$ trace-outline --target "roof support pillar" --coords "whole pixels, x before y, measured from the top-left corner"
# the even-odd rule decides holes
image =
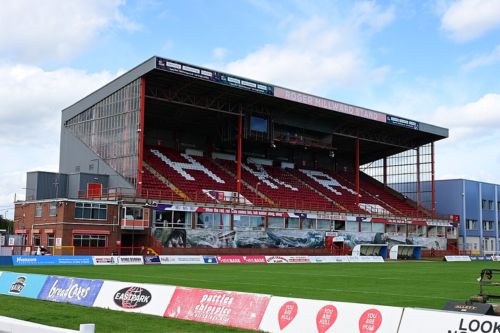
[[[359,164],[359,154],[360,148],[359,135],[359,131],[357,131],[356,137],[355,166],[355,184],[356,190],[355,188],[356,194],[356,205],[359,206],[360,200],[360,182],[359,175],[360,177]]]
[[[242,134],[243,136],[242,129],[243,129],[242,122],[242,107],[240,104],[240,113],[238,117],[238,129],[237,150],[237,170],[236,175],[237,173],[236,187],[237,185],[236,191],[238,194],[238,201],[239,199],[239,195],[241,192],[241,172],[242,150]]]

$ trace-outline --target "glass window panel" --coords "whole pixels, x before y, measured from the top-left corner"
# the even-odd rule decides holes
[[[286,228],[293,229],[299,229],[300,227],[300,222],[298,218],[288,218],[287,220],[287,224]]]
[[[344,230],[348,231],[355,232],[359,231],[359,222],[347,221],[346,224],[346,229]]]
[[[372,223],[372,232],[378,233],[382,233],[385,232],[385,224],[381,223]]]
[[[372,223],[370,222],[361,222],[361,232],[371,232],[372,230]]]
[[[268,217],[268,228],[284,228],[284,225],[285,219],[281,217]]]

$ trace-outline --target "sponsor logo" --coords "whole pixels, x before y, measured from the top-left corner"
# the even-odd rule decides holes
[[[319,333],[325,333],[335,322],[337,318],[337,312],[338,314],[336,307],[332,305],[326,305],[319,310],[316,317],[316,324],[318,332]]]
[[[61,288],[57,286],[59,281],[55,279],[54,283],[50,289],[47,296],[49,299],[54,298],[61,298],[59,297],[70,299],[74,299],[81,300],[87,297],[91,288],[89,287],[85,288],[78,285],[78,283],[73,284],[67,288]]]
[[[376,309],[370,309],[368,310],[367,310],[360,316],[359,321],[359,329],[360,333],[372,333],[376,332],[381,325],[382,323],[382,316],[381,312]]]
[[[23,289],[24,289],[26,280],[27,278],[24,276],[21,276],[17,277],[15,282],[13,283],[12,284],[9,290],[9,293],[14,294],[20,294]]]
[[[212,264],[217,264],[217,259],[214,257],[205,257],[203,258],[205,263]]]
[[[113,257],[95,257],[95,260],[96,264],[114,264],[115,262],[115,258]]]
[[[293,321],[297,314],[298,310],[298,306],[296,302],[292,301],[288,301],[282,305],[278,312],[278,322],[280,329],[281,330],[282,330],[286,327]]]
[[[119,257],[120,264],[121,263],[143,263],[143,258],[141,257]]]
[[[29,258],[17,257],[16,260],[17,263],[36,263],[37,261],[37,259],[35,258]]]
[[[284,257],[277,256],[273,256],[271,257],[267,257],[266,259],[267,263],[288,263],[288,260]]]
[[[239,264],[243,263],[241,259],[241,257],[222,257],[218,256],[217,258],[217,262],[220,264]]]
[[[115,293],[113,299],[116,305],[125,309],[134,309],[142,307],[146,305],[151,301],[152,297],[151,293],[147,290],[143,288],[135,286],[124,288]]]
[[[474,332],[483,333],[493,333],[500,332],[500,322],[487,320],[481,321],[476,319],[468,321],[467,323],[465,318],[461,318],[460,321],[458,330],[454,329],[448,331],[448,333],[476,333]]]
[[[147,264],[160,264],[160,260],[159,256],[145,256],[144,259],[144,263]]]

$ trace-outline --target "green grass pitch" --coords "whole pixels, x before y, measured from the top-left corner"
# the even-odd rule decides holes
[[[476,279],[483,268],[500,268],[500,262],[480,262],[450,263],[435,261],[415,262],[374,263],[360,264],[349,263],[325,264],[221,265],[155,265],[133,266],[64,266],[0,267],[0,270],[40,274],[160,284],[261,293],[279,296],[409,307],[417,307],[441,309],[448,300],[464,301],[479,291]],[[8,316],[66,328],[77,329],[79,324],[89,322],[96,323],[96,332],[245,332],[241,330],[178,320],[92,308],[0,295],[0,315]]]

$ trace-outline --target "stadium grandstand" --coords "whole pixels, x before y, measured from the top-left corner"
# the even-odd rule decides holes
[[[448,137],[448,130],[436,126],[181,62],[155,56],[62,111],[59,173],[36,171],[27,173],[26,200],[16,202],[15,227],[19,246],[72,247],[75,253],[109,254],[115,252],[139,253],[149,249],[162,254],[250,254],[254,253],[279,254],[346,254],[359,244],[418,245],[429,251],[455,251],[457,241],[457,221],[454,216],[437,216],[435,208],[434,170],[435,162],[435,142]]]

